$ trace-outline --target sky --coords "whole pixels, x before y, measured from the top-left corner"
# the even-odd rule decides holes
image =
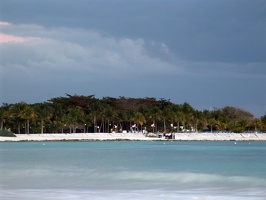
[[[120,0],[47,0],[43,1],[29,0],[0,0],[0,103],[17,103],[23,101],[29,103],[43,102],[56,97],[64,97],[66,93],[73,95],[93,95],[97,98],[108,97],[125,97],[140,98],[151,97],[169,99],[174,103],[180,104],[186,102],[198,110],[210,110],[227,106],[232,106],[244,109],[259,117],[266,113],[266,0]]]

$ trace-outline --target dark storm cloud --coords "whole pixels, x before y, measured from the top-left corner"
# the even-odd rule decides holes
[[[266,112],[266,95],[263,91],[266,84],[266,2],[262,0],[220,0],[216,1],[206,0],[162,1],[140,0],[132,1],[116,0],[112,1],[104,0],[57,1],[51,0],[42,1],[26,0],[21,1],[7,0],[2,0],[0,21],[12,23],[8,25],[0,25],[0,31],[3,39],[16,40],[21,42],[1,43],[1,64],[2,98],[6,101],[17,100],[18,96],[26,100],[37,101],[36,96],[42,97],[51,92],[55,96],[62,95],[66,92],[72,93],[89,94],[94,93],[100,96],[133,96],[137,97],[154,96],[160,98],[169,98],[176,102],[188,102],[198,109],[207,109],[212,106],[217,107],[228,105],[243,107],[259,116]],[[20,87],[20,95],[14,96],[12,92]],[[25,82],[20,78],[21,74],[28,78]],[[33,93],[28,94],[26,88],[32,88]],[[10,78],[16,81],[4,85]],[[42,94],[38,92],[42,87]]]
[[[266,2],[257,0],[253,1],[236,0],[236,1],[223,0],[217,1],[139,1],[108,1],[104,0],[96,1],[81,1],[75,2],[67,0],[63,2],[57,1],[5,1],[1,4],[5,7],[3,16],[4,20],[16,23],[33,23],[56,27],[61,26],[92,29],[100,30],[104,33],[119,37],[126,37],[141,38],[160,41],[165,43],[181,58],[186,60],[205,61],[238,62],[265,62],[266,41],[265,39],[266,31],[265,26],[266,22],[265,18]]]

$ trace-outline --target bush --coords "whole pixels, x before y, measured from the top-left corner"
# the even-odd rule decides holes
[[[9,131],[5,130],[0,130],[0,136],[5,137],[16,137],[16,135]]]

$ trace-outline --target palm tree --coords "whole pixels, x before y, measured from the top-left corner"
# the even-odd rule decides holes
[[[73,132],[76,133],[76,126],[80,124],[80,123],[84,124],[84,119],[85,115],[81,107],[79,106],[75,106],[77,107],[74,107],[70,109],[68,114],[67,117],[68,122],[70,126],[71,127],[72,125],[73,129]],[[70,127],[70,131],[71,129]]]
[[[104,115],[107,121],[107,133],[111,132],[110,131],[110,127],[108,126],[110,126],[110,122],[114,122],[113,121],[116,117],[116,112],[114,112],[114,111],[110,106],[106,106],[104,113]]]
[[[36,115],[36,119],[40,121],[41,123],[41,134],[43,134],[44,123],[48,121],[50,121],[50,120],[52,116],[52,110],[51,106],[47,103],[38,103],[40,104],[35,104],[34,108],[35,110]]]
[[[52,131],[57,132],[58,132],[59,129],[61,129],[61,131],[63,134],[66,123],[66,108],[63,108],[63,107],[62,103],[55,102],[51,104],[52,114],[51,122],[52,120],[51,128],[52,126]]]
[[[141,129],[142,131],[142,127],[145,122],[146,124],[146,120],[144,116],[141,112],[136,112],[134,117],[134,121],[137,125],[137,128],[139,124],[141,127]]]
[[[190,117],[191,117],[189,113],[186,113],[182,112],[182,117],[181,121],[182,123],[183,129],[185,132],[188,128],[187,124],[189,123]]]
[[[94,133],[98,132],[97,131],[97,116],[101,114],[103,110],[103,107],[100,101],[99,100],[95,100],[92,104],[88,105],[89,110],[93,113],[94,117],[93,121],[94,127]]]
[[[17,131],[19,135],[21,132],[21,124],[24,123],[25,120],[24,119],[22,116],[23,116],[23,112],[25,108],[28,105],[24,102],[20,102],[15,104],[10,107],[11,118],[14,120],[17,125]]]
[[[195,111],[194,117],[195,131],[198,132],[199,128],[203,128],[201,127],[199,127],[202,121],[203,117],[203,113],[200,111]]]
[[[214,118],[210,118],[208,121],[209,126],[210,124],[211,130],[211,134],[213,132],[213,128],[217,123],[217,122]]]
[[[171,110],[169,107],[164,107],[161,112],[161,114],[163,121],[164,132],[166,132],[166,120],[170,118]]]
[[[10,118],[9,106],[6,104],[2,104],[4,105],[0,107],[0,123],[1,121],[0,129],[2,132],[4,125],[5,121],[6,123],[7,118]]]
[[[92,125],[93,125],[93,119],[94,117],[92,113],[88,113],[90,114],[85,114],[85,119],[84,117],[85,122],[84,120],[85,126],[85,132],[88,132],[88,127]]]
[[[196,122],[195,118],[193,114],[194,113],[190,113],[186,114],[184,118],[185,122],[184,122],[186,129],[187,129],[191,132],[194,127],[193,127]]]
[[[120,125],[120,129],[122,132],[123,128],[127,129],[126,127],[126,123],[124,123],[127,119],[126,113],[120,110],[118,112],[117,110],[114,121]]]
[[[158,106],[153,106],[149,111],[149,117],[152,121],[152,126],[151,124],[153,131],[153,132],[157,132],[157,120],[161,119],[160,118],[160,110]]]
[[[217,121],[220,131],[221,130],[225,131],[227,128],[227,124],[219,120],[220,121]]]
[[[258,131],[257,130],[262,128],[263,126],[262,120],[258,118],[255,118],[251,120],[251,123],[254,127],[254,131]]]
[[[237,125],[238,129],[237,132],[242,132],[242,134],[245,130],[248,124],[248,121],[244,119],[240,119],[237,121]]]
[[[34,111],[33,107],[29,106],[31,105],[25,104],[23,109],[22,112],[21,112],[19,117],[26,120],[27,121],[26,130],[27,130],[26,133],[29,134],[30,132],[30,123],[29,125],[30,120],[34,119],[35,115],[35,111]]]
[[[136,111],[133,109],[127,109],[126,114],[127,112],[127,119],[129,122],[129,127],[131,130],[132,124],[132,122],[134,122]]]
[[[262,125],[262,131],[265,131],[266,129],[266,112],[265,115],[264,115],[260,118]]]
[[[1,125],[0,129],[2,132],[4,124],[6,118],[5,115],[5,111],[1,106],[0,111],[0,119]]]
[[[181,111],[177,111],[174,116],[174,120],[177,124],[177,132],[180,132],[180,121],[181,123],[184,117],[184,113]]]

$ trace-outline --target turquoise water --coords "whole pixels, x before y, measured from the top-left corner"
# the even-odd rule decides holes
[[[43,199],[171,199],[266,199],[266,142],[209,142],[180,142],[118,141],[103,142],[10,142],[0,143],[0,199],[21,199],[26,200]]]

